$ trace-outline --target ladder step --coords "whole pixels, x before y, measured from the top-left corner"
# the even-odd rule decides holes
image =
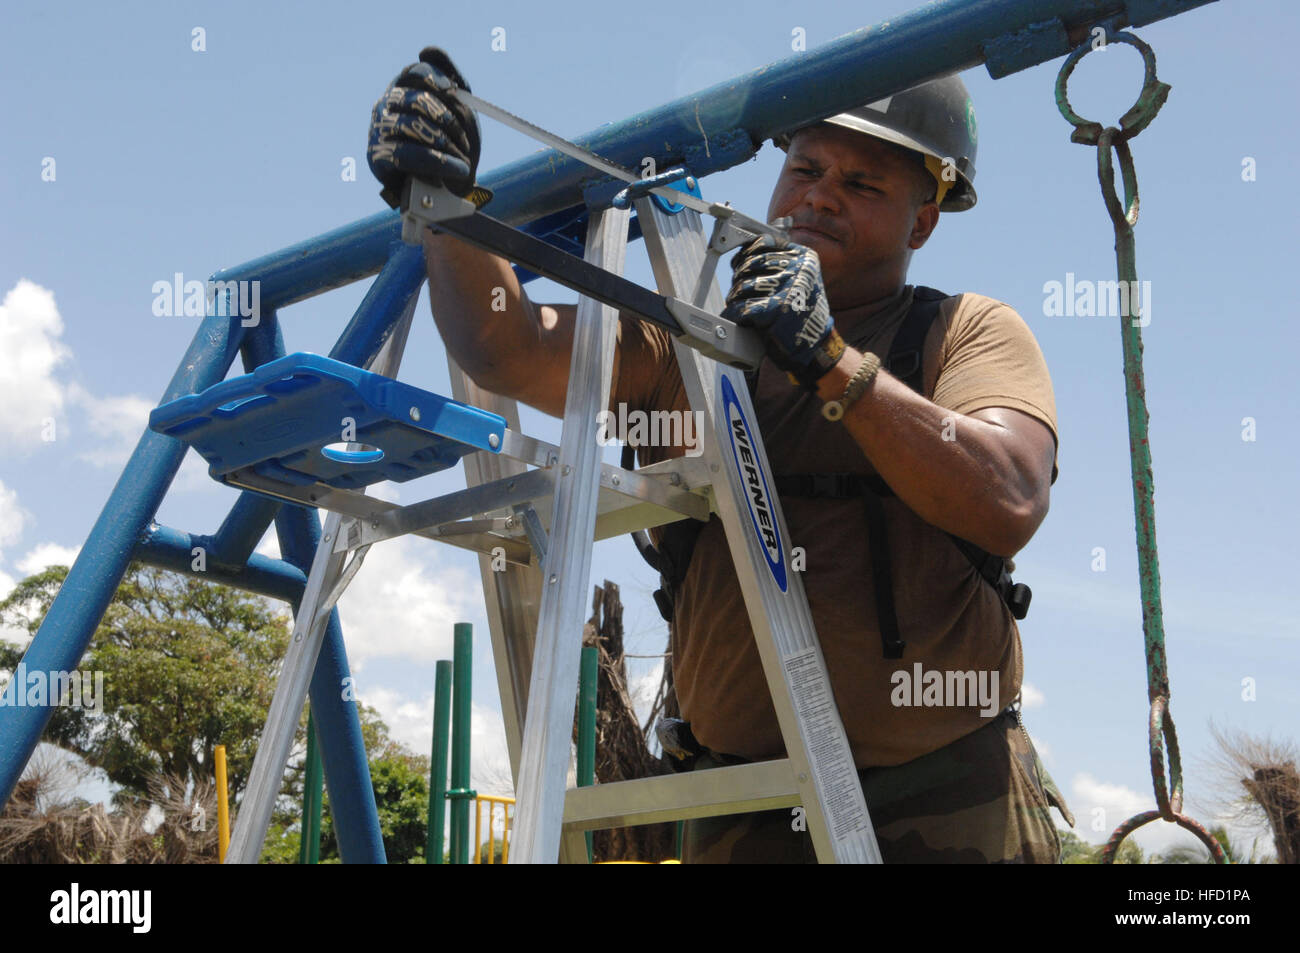
[[[566,830],[592,830],[799,806],[802,801],[789,759],[771,761],[567,789],[564,807],[563,822]]]
[[[242,468],[285,488],[322,483],[338,489],[355,489],[386,480],[404,482],[452,467],[464,456],[479,450],[499,453],[507,424],[503,417],[318,354],[294,353],[192,395],[165,403],[150,414],[150,429],[188,443],[208,461],[213,478],[226,483],[225,476]]]

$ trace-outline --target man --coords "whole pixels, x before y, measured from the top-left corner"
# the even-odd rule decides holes
[[[944,211],[973,206],[974,113],[960,79],[940,80],[781,138],[788,153],[768,210],[769,219],[792,216],[791,244],[758,239],[736,252],[726,315],[761,330],[769,356],[753,384],[756,411],[795,546],[807,552],[803,580],[885,862],[1056,862],[1060,849],[1048,803],[1069,816],[1012,709],[1022,678],[1019,634],[998,572],[1030,538],[1046,514],[1056,455],[1055,409],[1047,368],[1031,333],[1012,308],[981,295],[927,296],[904,284],[912,252],[924,246]],[[672,663],[680,705],[702,749],[695,768],[782,757],[784,749],[720,522],[715,518],[698,533],[674,591]],[[505,261],[428,230],[424,239],[435,319],[451,354],[479,385],[558,416],[563,412],[576,306],[531,303]],[[443,91],[451,84],[468,88],[446,53],[431,47],[395,81],[373,110],[368,158],[392,205],[407,174],[442,182],[459,195],[473,195],[479,144],[477,119]],[[687,861],[808,861],[814,854],[797,812],[776,811],[690,822],[684,850]],[[611,410],[686,410],[687,403],[667,332],[623,316],[613,370]],[[920,329],[913,375],[891,364],[911,384],[879,366],[903,328]],[[683,447],[641,447],[642,464],[685,452]],[[826,474],[845,475],[827,495]]]

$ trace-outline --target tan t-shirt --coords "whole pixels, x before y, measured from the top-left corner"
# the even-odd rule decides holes
[[[899,764],[931,752],[989,723],[975,698],[963,706],[925,704],[926,673],[938,670],[951,690],[958,686],[948,672],[983,672],[987,698],[998,675],[994,715],[1018,695],[1023,675],[1018,626],[1004,603],[947,536],[893,497],[884,500],[896,612],[905,646],[903,659],[883,659],[864,506],[858,499],[818,500],[784,497],[780,500],[790,531],[790,547],[803,547],[807,559],[802,577],[840,711],[858,768]],[[700,743],[713,750],[756,760],[782,757],[784,747],[720,521],[715,516],[701,532],[677,604],[672,648],[675,684],[682,712]],[[989,407],[1010,407],[1039,419],[1056,435],[1054,394],[1043,355],[1025,321],[1008,305],[976,294],[947,298],[925,341],[923,395],[961,415]],[[842,424],[824,420],[819,399],[792,386],[783,372],[764,361],[757,388],[756,412],[773,473],[874,473],[874,469]],[[625,317],[620,323],[619,358],[612,405],[624,400],[630,410],[685,410],[689,407],[668,333]],[[911,303],[910,287],[896,303],[846,333],[849,344],[884,356]],[[682,451],[647,447],[639,451],[642,465]]]

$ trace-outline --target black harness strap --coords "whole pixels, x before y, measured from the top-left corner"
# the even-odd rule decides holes
[[[879,475],[842,474],[795,474],[775,477],[778,496],[837,499],[862,498],[869,530],[873,575],[883,653],[886,658],[902,658],[904,644],[896,613],[886,521],[882,499],[896,495]],[[884,367],[918,393],[923,393],[923,353],[925,338],[947,294],[920,285],[913,291],[913,303],[891,343]],[[676,593],[685,578],[703,522],[687,518],[664,527],[661,544],[657,552],[635,534],[638,548],[653,568],[661,573],[661,588],[653,594],[663,618],[672,623]],[[1032,593],[1027,586],[1012,581],[1003,558],[991,554],[971,542],[947,534],[980,575],[998,591],[1016,619],[1025,618]],[[758,371],[746,372],[751,398],[756,396]],[[630,467],[633,455],[630,448],[624,448],[623,467]]]

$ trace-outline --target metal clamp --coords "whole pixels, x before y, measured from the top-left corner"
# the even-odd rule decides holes
[[[443,186],[437,186],[409,177],[404,187],[401,205],[402,215],[402,225],[401,236],[404,243],[420,246],[424,229],[441,221],[469,216],[477,212],[477,207],[473,202],[455,195]]]

